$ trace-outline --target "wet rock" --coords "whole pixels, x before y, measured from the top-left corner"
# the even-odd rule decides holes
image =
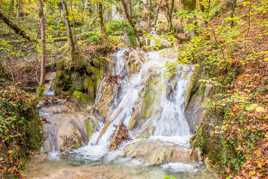
[[[140,68],[141,70],[141,65],[143,64],[145,60],[144,56],[145,56],[144,52],[140,50],[130,50],[126,59],[127,64],[128,72],[129,75],[139,72]]]
[[[132,110],[131,118],[130,118],[128,126],[128,129],[131,130],[135,128],[137,124],[138,120],[140,116],[139,113],[140,115],[141,109],[141,103],[139,102]]]
[[[122,123],[118,125],[111,139],[110,145],[109,146],[109,150],[116,150],[122,142],[128,139],[129,138],[128,134],[128,130],[124,124]]]
[[[197,152],[193,151],[190,149],[183,148],[177,145],[170,143],[157,140],[141,140],[130,144],[124,148],[124,152],[125,156],[133,158],[140,159],[144,161],[149,165],[160,165],[169,162],[178,162],[189,163],[193,162],[198,161],[198,156]]]
[[[98,90],[98,95],[100,96],[97,96],[96,104],[95,105],[98,110],[99,111],[101,116],[106,117],[108,114],[111,102],[113,98],[113,92],[116,84],[110,82],[108,78],[109,77],[105,78],[104,78],[100,85],[99,89]]]
[[[96,125],[93,118],[90,118],[90,114],[86,112],[81,111],[74,103],[64,101],[52,104],[42,104],[39,109],[41,117],[47,122],[44,125],[44,145],[43,150],[44,152],[59,151],[64,151],[79,147],[84,144],[87,144],[88,138],[92,133],[95,129]],[[90,125],[91,129],[88,129]]]
[[[188,77],[190,77],[188,87],[186,91],[187,93],[185,100],[185,105],[187,106],[189,102],[191,95],[192,92],[194,87],[196,84],[199,78],[200,72],[200,67],[197,63],[197,65],[193,65],[192,67],[193,71],[192,69],[192,75]]]
[[[192,132],[194,133],[195,132],[197,128],[206,117],[207,116],[207,112],[205,108],[204,104],[207,100],[212,90],[212,85],[208,84],[204,86],[202,85],[199,86],[196,92],[192,95],[185,112],[191,131]]]
[[[140,118],[141,122],[142,122],[150,117],[154,114],[157,114],[157,110],[159,110],[159,104],[161,95],[161,90],[158,89],[162,87],[160,86],[159,85],[159,81],[161,81],[160,75],[157,74],[157,72],[152,72],[150,76],[148,78],[143,94],[143,98],[142,102]]]

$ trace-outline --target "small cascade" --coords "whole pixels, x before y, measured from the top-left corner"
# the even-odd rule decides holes
[[[55,79],[56,73],[57,72],[51,72],[47,74],[46,77],[46,81],[49,81],[46,83],[45,84],[44,96],[54,96],[55,94],[55,93],[52,86],[53,86],[53,80]]]
[[[176,69],[171,72],[167,69],[167,64],[171,63],[176,64],[176,58],[173,56],[166,56],[158,52],[150,52],[145,55],[145,61],[142,65],[139,72],[135,74],[129,74],[126,62],[127,49],[121,49],[113,56],[114,64],[113,76],[118,79],[112,100],[110,104],[108,115],[106,117],[106,122],[102,124],[102,128],[94,133],[87,146],[85,146],[72,152],[75,156],[92,161],[100,161],[109,158],[109,160],[116,158],[119,154],[123,156],[124,149],[136,142],[141,140],[145,141],[145,146],[149,142],[157,141],[159,143],[171,146],[170,149],[177,152],[178,145],[184,153],[187,153],[190,145],[189,142],[191,135],[190,129],[184,113],[185,111],[187,96],[192,88],[190,84],[194,69],[193,65],[174,65]],[[122,142],[117,151],[110,151],[109,146],[112,138],[118,127],[124,125],[128,130],[128,140]],[[101,97],[101,89],[97,97],[97,102]],[[100,85],[100,88],[105,88],[105,86]],[[173,166],[174,164],[164,166]]]
[[[128,51],[126,50],[128,49],[121,49],[116,53],[114,54],[112,58],[114,63],[113,72],[112,71],[112,76],[115,77],[117,84],[118,82],[118,87],[114,89],[113,93],[114,95],[114,97],[111,106],[111,113],[113,109],[114,110],[122,99],[123,96],[126,92],[127,87],[128,83],[128,74],[127,69],[125,63],[125,56]],[[97,94],[97,99],[100,95],[102,94]]]

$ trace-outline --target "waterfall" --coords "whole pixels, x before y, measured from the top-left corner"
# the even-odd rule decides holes
[[[130,140],[121,145],[121,149],[128,144],[138,139],[149,129],[152,131],[147,138],[147,140],[159,140],[164,142],[168,142],[185,147],[185,148],[189,147],[189,142],[191,135],[190,129],[184,113],[186,105],[187,96],[190,85],[190,81],[193,74],[193,65],[175,65],[175,72],[171,75],[167,75],[168,72],[167,63],[176,63],[176,58],[164,55],[159,52],[150,52],[145,55],[145,61],[142,65],[138,73],[134,74],[129,74],[125,56],[129,50],[121,49],[113,57],[114,64],[113,75],[119,77],[118,85],[114,92],[114,95],[109,108],[109,112],[106,118],[108,122],[108,128],[104,123],[101,130],[95,132],[91,138],[88,145],[74,151],[74,153],[80,157],[95,161],[102,159],[109,154],[109,144],[113,135],[120,124],[122,124],[128,128],[128,132],[130,136]],[[138,123],[132,130],[128,127],[132,119],[135,109],[140,109],[139,114],[140,118],[144,116],[142,122],[137,119]],[[150,109],[147,115],[148,116],[141,114],[146,112],[148,105]],[[98,94],[96,99],[100,99],[100,94]],[[148,102],[148,95],[150,95],[150,101]],[[147,103],[143,102],[147,99]]]

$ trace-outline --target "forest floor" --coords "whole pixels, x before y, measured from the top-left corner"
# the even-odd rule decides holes
[[[247,7],[239,7],[237,14],[241,14],[243,22],[241,26],[241,35],[235,40],[239,47],[232,55],[232,63],[240,65],[240,70],[241,72],[234,80],[227,91],[230,96],[234,96],[238,94],[243,98],[244,98],[251,102],[245,107],[238,102],[234,102],[231,107],[231,113],[229,119],[233,122],[229,122],[230,126],[228,126],[224,135],[228,138],[236,138],[242,141],[244,129],[255,132],[261,131],[263,135],[261,139],[257,139],[255,144],[252,142],[254,149],[252,150],[245,146],[240,146],[235,150],[242,151],[245,155],[245,162],[235,178],[241,179],[255,177],[266,178],[268,175],[268,27],[267,25],[268,13],[257,13],[250,16],[242,16],[247,12],[251,10]],[[210,24],[211,28],[215,27],[222,22],[222,18],[216,18]],[[237,119],[242,116],[246,120],[243,122],[236,122]]]

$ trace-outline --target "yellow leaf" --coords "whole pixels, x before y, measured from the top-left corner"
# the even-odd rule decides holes
[[[267,111],[262,107],[258,106],[260,107],[258,107],[254,110],[256,110],[256,112],[263,113]]]
[[[246,111],[250,111],[251,112],[255,110],[257,110],[255,109],[259,106],[256,104],[252,104],[246,107]]]
[[[253,176],[257,173],[254,171],[250,171],[249,174],[251,176]]]

